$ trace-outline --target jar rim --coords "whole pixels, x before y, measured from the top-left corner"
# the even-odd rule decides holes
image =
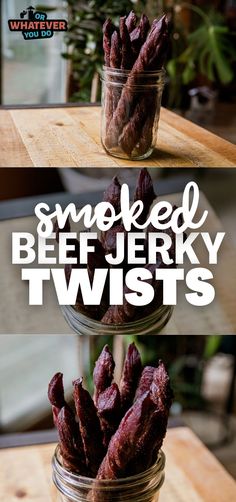
[[[126,477],[122,478],[114,479],[107,479],[97,480],[99,483],[99,489],[102,490],[116,488],[120,485],[124,484],[125,485],[129,484],[131,487],[136,485],[138,481],[139,482],[144,482],[157,472],[164,470],[166,461],[166,457],[162,449],[159,449],[158,456],[156,462],[149,468],[141,473]],[[83,485],[87,487],[91,484],[93,484],[96,478],[92,478],[80,475],[72,472],[65,468],[62,463],[60,459],[60,446],[59,443],[56,447],[52,461],[52,465],[55,470],[59,476],[63,476],[76,486],[78,484]]]
[[[63,313],[64,313],[65,309],[76,317],[78,321],[84,321],[85,323],[89,323],[92,327],[106,330],[110,327],[114,328],[114,330],[122,329],[127,330],[132,328],[139,327],[146,324],[147,322],[155,320],[158,313],[159,315],[165,314],[169,309],[172,313],[173,308],[168,305],[161,305],[150,314],[134,321],[128,322],[121,324],[114,324],[116,323],[108,324],[103,322],[92,318],[75,309],[75,306],[70,305],[61,306]]]
[[[164,87],[166,80],[166,72],[164,68],[157,70],[140,72],[132,76],[132,70],[126,70],[122,69],[103,66],[100,76],[101,80],[104,85],[108,85],[115,88],[126,86],[131,89],[135,89],[135,92],[142,91],[148,89],[161,89]]]
[[[112,68],[108,66],[104,65],[103,64],[101,75],[108,73],[112,74],[113,75],[120,75],[128,76],[131,74],[132,70],[133,69],[125,70],[126,69]],[[138,78],[141,77],[161,76],[165,76],[166,75],[166,71],[164,67],[160,68],[162,69],[156,70],[149,70],[142,72],[138,73]]]

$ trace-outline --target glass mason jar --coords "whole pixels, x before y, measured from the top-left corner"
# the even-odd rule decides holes
[[[173,311],[173,307],[171,306],[162,305],[149,315],[141,319],[131,322],[123,324],[106,324],[88,317],[77,310],[72,306],[66,306],[61,307],[64,317],[71,328],[77,333],[81,335],[124,335],[122,334],[131,335],[135,335],[158,334],[162,330],[169,320]]]
[[[107,67],[103,67],[102,78],[102,116],[101,139],[104,149],[111,155],[125,159],[136,160],[146,159],[152,154],[157,142],[158,126],[160,113],[162,94],[165,81],[165,73],[164,69],[157,71],[151,71],[137,74],[133,77],[131,70],[123,70]]]
[[[157,461],[151,468],[140,474],[126,478],[114,480],[105,480],[97,481],[94,479],[88,478],[72,473],[62,466],[59,446],[57,446],[52,462],[53,476],[53,481],[57,488],[60,495],[57,501],[66,502],[120,502],[158,502],[160,489],[164,481],[165,455],[160,450]]]

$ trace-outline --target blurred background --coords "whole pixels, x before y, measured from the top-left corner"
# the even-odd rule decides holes
[[[116,363],[115,379],[118,383],[121,374],[125,351],[130,342],[135,341],[142,355],[143,364],[157,365],[161,357],[168,367],[175,396],[170,418],[169,426],[188,425],[214,453],[232,475],[236,478],[236,403],[235,399],[236,355],[236,336],[157,336],[132,337],[122,336],[109,337],[50,336],[8,336],[0,336],[0,446],[6,444],[9,433],[15,433],[15,438],[26,432],[30,433],[31,442],[37,436],[51,430],[53,426],[50,406],[47,399],[47,386],[55,372],[61,371],[64,375],[64,380],[67,399],[71,402],[72,380],[80,376],[84,377],[87,388],[93,391],[92,376],[94,364],[104,344],[108,343],[113,352]]]
[[[145,11],[152,19],[164,11],[169,13],[171,36],[171,43],[166,65],[167,73],[167,83],[162,104],[169,108],[231,141],[236,143],[236,43],[236,0],[193,0],[186,2],[178,0],[125,0],[113,1],[45,0],[34,5],[38,9],[42,9],[54,16],[67,18],[69,22],[69,31],[65,34],[61,33],[55,34],[51,40],[39,40],[32,43],[26,43],[20,34],[9,32],[7,20],[19,16],[21,10],[28,7],[28,0],[1,0],[1,45],[0,78],[1,84],[0,101],[1,105],[15,105],[75,102],[100,102],[100,75],[103,62],[102,37],[102,26],[106,17],[110,16],[114,22],[118,22],[118,17],[127,13],[133,8],[138,13]]]

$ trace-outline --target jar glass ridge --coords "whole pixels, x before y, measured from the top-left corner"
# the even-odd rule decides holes
[[[102,144],[105,150],[111,155],[125,159],[136,160],[141,160],[150,156],[156,146],[162,95],[165,82],[165,70],[149,71],[137,74],[133,77],[131,70],[122,70],[103,66],[103,70],[101,78],[102,82],[102,114],[101,137]]]
[[[159,493],[164,480],[165,457],[164,453],[160,450],[156,463],[149,469],[142,473],[126,478],[114,480],[101,480],[97,481],[94,479],[84,477],[70,472],[64,468],[61,462],[60,448],[57,446],[52,462],[53,477],[53,481],[61,496],[60,500],[63,502],[123,502],[157,502],[159,497]]]
[[[131,335],[135,335],[158,334],[162,330],[169,320],[173,312],[173,307],[171,306],[162,305],[149,315],[138,320],[123,324],[105,324],[100,321],[97,321],[85,315],[78,311],[72,306],[61,306],[62,312],[69,326],[77,333],[81,335],[124,335],[122,334]]]

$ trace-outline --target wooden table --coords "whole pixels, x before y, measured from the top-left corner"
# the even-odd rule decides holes
[[[157,148],[150,159],[139,163],[114,158],[106,154],[101,145],[100,138],[100,119],[101,111],[100,107],[83,106],[79,107],[69,107],[49,108],[0,109],[0,167],[110,167],[125,166],[130,167],[138,164],[149,167],[236,167],[236,146],[226,141],[173,113],[162,108],[160,123],[159,135]]]
[[[236,500],[236,484],[232,477],[228,474],[212,454],[206,449],[198,438],[187,428],[169,429],[163,448],[167,458],[165,482],[161,490],[160,502],[232,502]],[[56,490],[51,480],[51,460],[56,444],[48,444],[0,450],[0,502],[15,502],[21,499],[25,502],[54,502],[58,501]]]
[[[35,333],[48,334],[64,334],[72,332],[65,320],[58,305],[55,292],[51,282],[46,281],[44,291],[44,306],[28,306],[28,281],[21,281],[21,265],[11,265],[10,241],[12,232],[29,232],[35,234],[37,223],[36,217],[18,218],[0,222],[1,252],[1,261],[2,267],[0,297],[0,334],[7,333],[31,334]],[[207,255],[200,241],[196,242],[195,250],[202,267],[210,268],[214,275],[212,282],[216,291],[215,300],[209,305],[201,308],[190,305],[185,298],[185,294],[188,290],[184,281],[180,282],[178,288],[178,304],[174,309],[173,315],[162,333],[175,335],[180,334],[219,335],[236,333],[236,311],[235,307],[236,287],[236,278],[234,273],[236,262],[236,251],[228,233],[224,240],[220,251],[218,264],[210,267],[207,260]],[[201,232],[211,232],[215,237],[216,231],[223,231],[221,223],[205,196],[201,192],[199,208],[196,217],[197,222],[205,210],[209,212],[207,220],[202,227]],[[179,206],[181,205],[182,193],[165,196],[161,198]],[[72,230],[79,232],[83,228],[79,224],[72,225]],[[193,266],[187,262],[184,266],[186,272]]]

